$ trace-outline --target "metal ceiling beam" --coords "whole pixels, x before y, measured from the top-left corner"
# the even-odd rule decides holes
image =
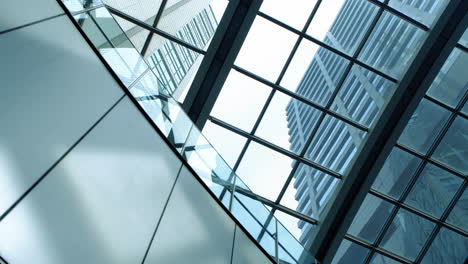
[[[183,108],[196,125],[200,128],[204,126],[226,79],[237,55],[243,43],[261,5],[262,0],[231,0],[228,5],[215,33],[205,56],[183,103]]]
[[[333,201],[327,205],[323,219],[320,219],[320,225],[314,239],[306,245],[319,261],[323,263],[330,263],[354,217],[363,201],[378,173],[409,119],[422,99],[432,82],[465,30],[468,24],[468,1],[460,0],[454,0],[449,2],[445,10],[431,30],[417,55],[401,81],[389,103],[359,151],[359,155],[355,157],[353,164],[342,182],[341,189],[334,194]]]

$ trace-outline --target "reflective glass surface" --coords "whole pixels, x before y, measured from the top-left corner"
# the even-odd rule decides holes
[[[353,260],[356,263],[362,263],[366,257],[368,253],[369,250],[357,244],[351,242],[347,240],[343,240],[338,249],[336,254],[331,263],[336,264],[344,264],[349,262],[349,260]]]

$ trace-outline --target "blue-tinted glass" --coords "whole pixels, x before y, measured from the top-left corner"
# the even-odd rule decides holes
[[[468,101],[466,102],[465,103],[465,104],[461,111],[466,114],[468,115]]]
[[[453,263],[467,263],[468,259],[468,238],[462,235],[442,227],[430,247],[423,259],[421,263],[424,264]]]
[[[405,128],[398,141],[400,143],[423,154],[427,152],[429,148],[432,144],[448,118],[450,114],[450,112],[439,106],[429,101],[424,99],[420,103]]]
[[[101,0],[61,0],[69,10],[71,12],[77,12],[86,9],[94,7],[103,4]]]
[[[347,240],[343,240],[340,245],[332,261],[332,264],[347,264],[351,261],[356,264],[363,263],[363,262],[367,255],[369,250],[363,247],[351,242]]]
[[[398,199],[406,187],[418,166],[420,162],[420,159],[413,155],[396,147],[395,147],[390,154],[384,164],[372,186],[372,188],[376,190],[392,197]]]
[[[253,213],[248,210],[246,204],[245,206],[243,202],[236,198],[236,199],[233,200],[232,204],[232,208],[231,212],[242,225],[253,237],[257,237],[260,233],[262,229],[262,227],[258,221],[258,220],[253,214]],[[238,196],[237,193],[236,196]]]
[[[427,33],[413,25],[394,15],[385,11],[377,23],[358,58],[368,64],[388,74],[395,78],[400,79],[418,51]]]
[[[348,233],[352,235],[360,238],[372,243],[374,242],[382,227],[385,223],[390,214],[390,213],[394,206],[389,203],[374,196],[368,193],[351,225],[348,230]]]
[[[440,0],[418,1],[392,0],[390,0],[389,5],[394,8],[408,16],[428,26],[432,25],[443,11],[449,1],[447,0]]]
[[[429,95],[452,107],[456,107],[468,89],[468,75],[465,73],[468,66],[468,53],[464,52],[459,49],[455,48],[450,55],[433,82],[427,93]]]
[[[447,222],[458,227],[459,228],[464,230],[468,233],[468,220],[467,222],[468,216],[468,190],[465,189],[465,190],[459,199],[446,221]]]
[[[354,65],[351,70],[333,103],[333,107],[337,107],[337,112],[366,126],[371,126],[375,120],[379,117],[386,104],[393,94],[396,86],[391,82],[386,79],[359,66]]]
[[[414,186],[405,201],[405,203],[430,214],[438,218],[440,217],[452,199],[454,195],[459,188],[462,182],[462,179],[452,174],[447,171],[428,163],[418,178]]]
[[[435,151],[432,157],[437,160],[458,171],[464,174],[468,174],[468,120],[464,118],[459,116],[454,121],[439,145]]]
[[[400,264],[401,262],[395,260],[380,254],[377,253],[376,252],[369,263],[372,264]]]
[[[380,246],[385,249],[414,261],[433,229],[435,224],[404,209],[400,209],[386,233],[382,241]]]

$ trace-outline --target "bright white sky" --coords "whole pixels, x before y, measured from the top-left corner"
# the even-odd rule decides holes
[[[262,18],[257,17],[237,58],[235,64],[275,83],[296,41],[298,36]],[[244,130],[250,132],[272,88],[264,85],[232,70],[229,76],[213,110],[212,115]],[[292,160],[258,144],[251,144],[241,163],[237,173],[253,191],[274,201],[291,169]],[[256,133],[259,136],[281,147],[289,149],[289,138],[286,117],[286,106],[290,98],[280,93],[276,93]],[[316,2],[315,0],[264,0],[260,10],[265,13],[301,31]],[[309,41],[303,40],[284,77],[280,84],[284,87],[294,91],[319,47]],[[202,131],[226,160],[233,166],[244,140],[233,133],[210,124]],[[345,0],[324,0],[307,31],[309,35],[321,40],[324,38]],[[298,238],[301,230],[297,228],[297,220],[290,217],[279,216],[280,221]],[[228,1],[224,0],[213,0],[211,6],[219,22]],[[297,202],[294,198],[295,190],[288,190],[287,194],[283,199],[282,204],[296,210]]]

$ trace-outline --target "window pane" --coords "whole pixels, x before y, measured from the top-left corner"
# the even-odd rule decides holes
[[[459,200],[456,204],[446,221],[451,224],[456,226],[468,232],[468,221],[466,221],[468,218],[468,192],[466,188]]]
[[[449,129],[436,150],[433,155],[433,159],[434,158],[454,169],[457,170],[466,175],[468,172],[468,120],[462,117],[457,117]]]
[[[398,141],[400,143],[423,154],[425,154],[433,143],[450,114],[450,112],[439,106],[427,100],[423,99],[410,119]]]
[[[445,228],[441,228],[437,236],[431,245],[428,251],[424,257],[421,263],[424,264],[455,263],[466,263],[468,255],[468,238],[464,236]]]
[[[309,16],[317,1],[318,0],[291,0],[287,1],[269,0],[264,0],[260,8],[260,11],[265,13],[299,30],[302,30]]]
[[[330,116],[326,116],[320,127],[315,135],[307,152],[306,157],[309,159],[337,172],[342,173],[348,168],[352,159],[356,154],[365,135],[365,133],[337,119]]]
[[[351,225],[348,230],[348,233],[352,235],[363,239],[373,244],[375,240],[380,232],[382,227],[385,223],[389,216],[394,206],[387,202],[368,193],[353,221]]]
[[[369,250],[363,247],[351,242],[347,240],[343,240],[338,249],[331,263],[334,264],[348,264],[351,259],[353,263],[363,263],[363,262],[367,255]]]
[[[251,131],[271,91],[271,88],[232,69],[220,93],[212,110],[211,115],[220,119],[247,132]]]
[[[333,107],[337,108],[337,112],[345,116],[366,126],[370,127],[379,116],[384,109],[386,104],[393,94],[396,86],[391,82],[386,79],[359,66],[353,64],[353,66],[338,94],[333,103]]]
[[[203,129],[202,134],[206,136],[208,140],[219,153],[226,161],[232,168],[236,162],[239,155],[246,141],[246,138],[214,124],[208,120]]]
[[[422,30],[387,12],[384,12],[366,43],[362,52],[360,53],[359,58],[368,64],[398,79],[400,79],[418,51],[427,33]]]
[[[265,113],[255,134],[268,141],[283,148],[299,154],[302,150],[306,142],[310,135],[312,127],[315,125],[317,118],[310,118],[306,121],[305,119],[310,116],[315,117],[319,116],[320,111],[290,97],[280,92],[276,92]]]
[[[454,49],[443,66],[433,82],[427,93],[429,95],[452,107],[456,107],[467,90],[468,84],[468,76],[466,73],[466,69],[468,66],[468,53],[462,51],[458,49]]]
[[[385,249],[412,260],[416,258],[425,242],[435,226],[435,224],[404,209],[400,209],[383,239],[381,245]]]
[[[397,261],[390,258],[377,253],[375,253],[370,262],[370,264],[399,264],[401,263]]]
[[[367,1],[359,0],[324,0],[321,4],[307,32],[310,35],[330,45],[351,55],[355,52],[378,9],[376,6]]]
[[[297,38],[296,35],[270,22],[263,18],[257,16],[251,28],[235,62],[235,64],[273,82],[276,81],[292,49]]]
[[[292,159],[255,142],[251,142],[236,172],[241,179],[250,187],[253,192],[274,201],[277,197],[283,185],[291,170]]]
[[[428,26],[432,25],[444,10],[449,0],[441,0],[419,1],[390,0],[389,5],[390,6],[412,18]]]
[[[340,80],[346,67],[349,62],[340,56],[316,45],[309,41],[304,39],[299,46],[281,82],[282,86],[314,102],[325,106]]]
[[[395,147],[387,158],[384,164],[372,186],[372,188],[398,200],[417,168],[420,162],[420,159],[413,155],[400,149]]]
[[[454,195],[459,188],[462,182],[462,179],[446,171],[428,163],[422,172],[408,196],[404,202],[414,207],[430,214],[438,218],[440,217],[452,199]]]

